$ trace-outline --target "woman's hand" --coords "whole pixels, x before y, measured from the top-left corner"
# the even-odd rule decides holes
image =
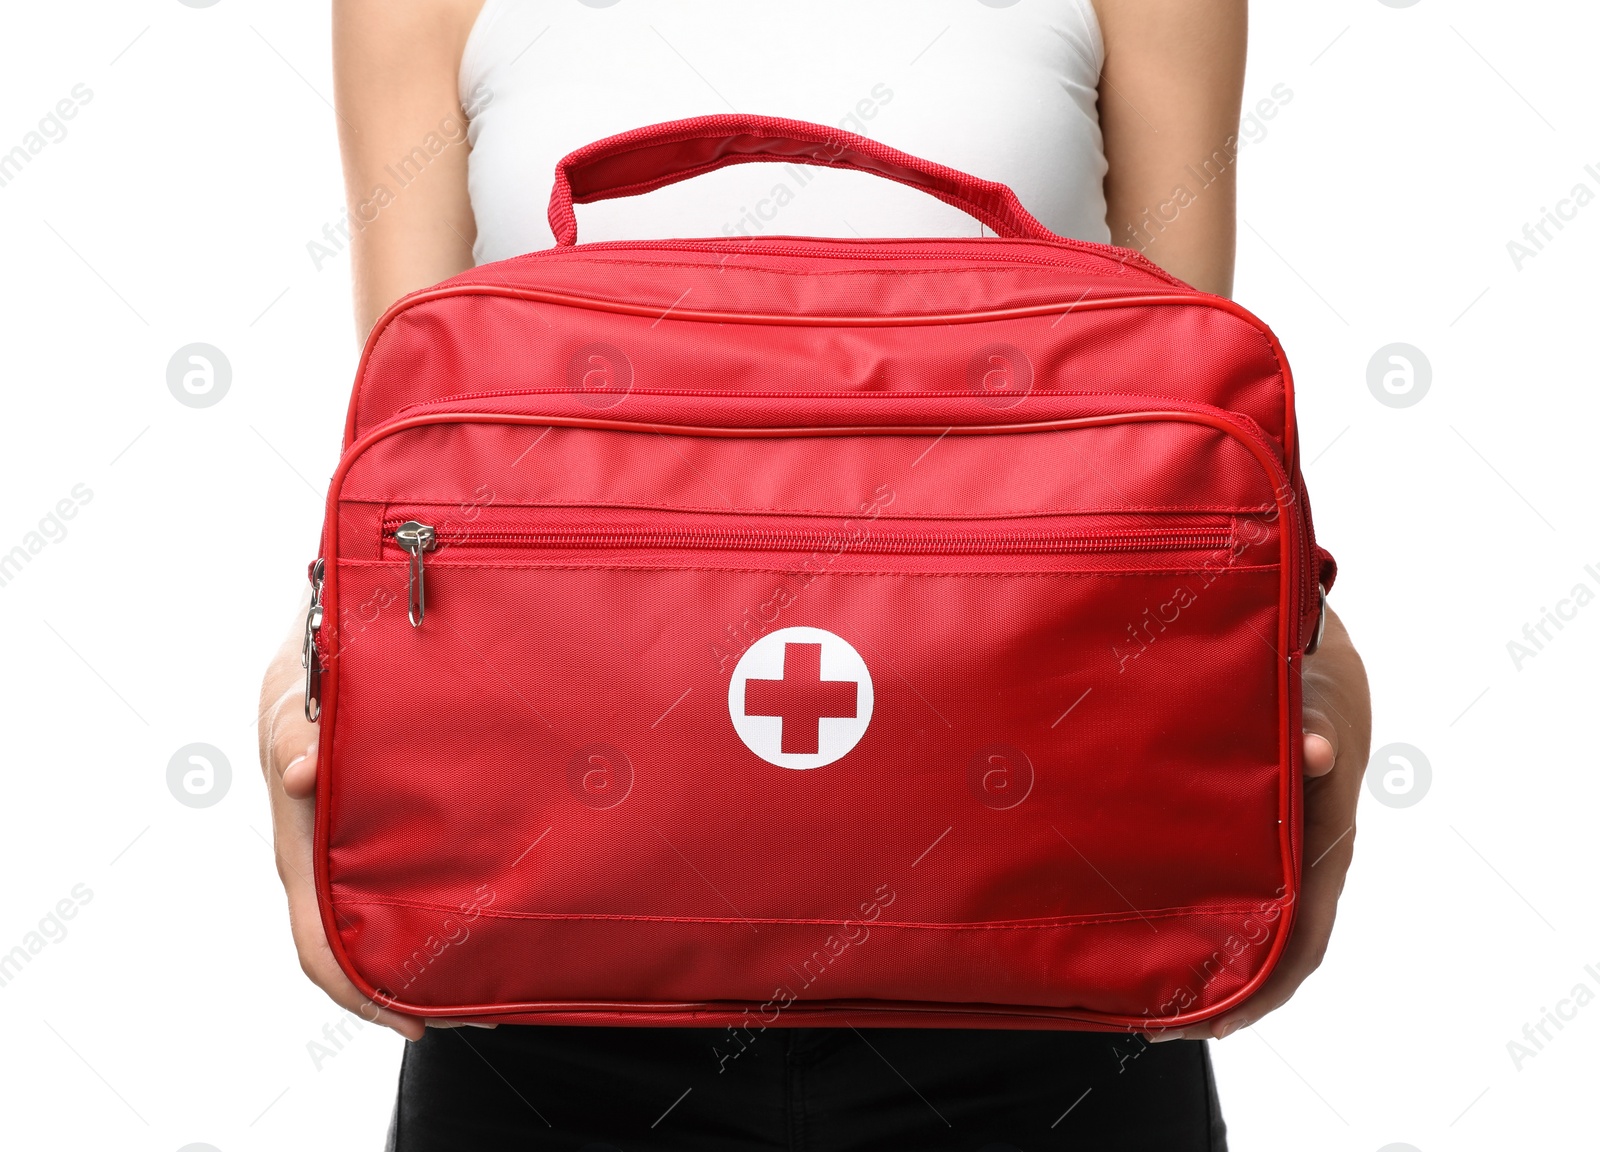
[[[466,39],[483,0],[434,0],[421,4],[395,4],[385,0],[335,0],[333,7],[334,81],[349,212],[361,225],[351,236],[358,333],[364,337],[381,313],[404,293],[436,283],[471,266],[475,229],[467,183],[466,122],[458,91],[458,69]],[[373,1004],[348,980],[335,961],[320,918],[313,880],[313,837],[318,728],[303,715],[304,674],[300,666],[301,625],[297,622],[265,673],[261,697],[260,754],[272,807],[277,867],[288,897],[291,927],[303,971],[340,1006],[415,1040],[423,1035],[424,1021]],[[451,143],[418,178],[395,191],[389,165],[435,135]]]
[[[1149,1035],[1150,1040],[1219,1038],[1250,1025],[1288,1001],[1303,982],[1322,962],[1333,927],[1337,905],[1352,858],[1357,803],[1370,749],[1371,707],[1365,668],[1343,624],[1329,608],[1322,644],[1303,664],[1304,784],[1304,827],[1302,884],[1292,933],[1280,960],[1264,985],[1245,1002],[1211,1022]]]
[[[313,879],[313,829],[318,727],[303,717],[304,673],[300,666],[301,628],[297,623],[269,666],[262,685],[259,733],[261,760],[271,802],[277,870],[287,893],[291,928],[303,972],[338,1004],[366,1021],[383,1024],[411,1040],[422,1038],[424,1020],[380,1007],[362,994],[341,971],[333,955],[321,921]]]

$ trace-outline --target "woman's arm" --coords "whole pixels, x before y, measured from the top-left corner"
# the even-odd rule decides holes
[[[432,284],[470,266],[474,228],[467,191],[464,119],[456,91],[461,50],[482,0],[407,0],[334,0],[335,87],[351,223],[356,320],[362,338],[385,309],[404,293]],[[291,929],[304,973],[342,1007],[415,1039],[423,1034],[423,1021],[374,1005],[345,977],[333,956],[320,919],[314,886],[312,842],[318,727],[304,718],[300,647],[306,599],[263,679],[259,716],[260,755],[270,797],[278,871],[288,898]],[[433,156],[426,145],[430,133],[453,143]],[[416,147],[422,150],[409,171],[401,169]],[[394,171],[410,178],[402,187]]]
[[[333,41],[340,142],[351,223],[356,322],[363,338],[386,308],[404,294],[431,285],[472,266],[476,230],[468,193],[466,123],[458,92],[459,67],[465,41],[484,0],[334,0]],[[447,144],[441,153],[430,155],[430,138]]]
[[[1236,234],[1236,163],[1247,32],[1247,0],[1094,0],[1106,49],[1099,104],[1108,165],[1105,185],[1112,242],[1137,250],[1187,283],[1218,295],[1231,296]],[[1356,807],[1370,742],[1370,702],[1364,666],[1341,620],[1330,610],[1322,645],[1304,661],[1304,868],[1293,936],[1267,983],[1244,1003],[1211,1023],[1164,1032],[1152,1039],[1221,1037],[1249,1024],[1287,1001],[1323,959],[1353,848]]]
[[[1231,295],[1234,268],[1236,192],[1235,165],[1246,52],[1247,0],[1094,0],[1106,48],[1099,94],[1099,112],[1108,166],[1105,189],[1112,243],[1135,249],[1184,281],[1213,294]]]

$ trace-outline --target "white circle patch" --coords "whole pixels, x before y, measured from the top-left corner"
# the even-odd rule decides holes
[[[827,630],[809,627],[789,627],[770,633],[752,644],[738,661],[730,682],[728,702],[733,727],[747,747],[758,757],[779,767],[808,770],[830,764],[850,752],[866,732],[873,708],[873,687],[867,664],[848,642]]]

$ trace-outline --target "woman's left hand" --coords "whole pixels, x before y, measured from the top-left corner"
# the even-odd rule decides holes
[[[1322,643],[1303,663],[1304,789],[1304,826],[1302,883],[1292,933],[1281,958],[1265,984],[1246,1001],[1211,1021],[1149,1035],[1151,1040],[1220,1038],[1250,1025],[1288,1001],[1303,982],[1322,963],[1332,931],[1338,902],[1353,855],[1357,803],[1370,749],[1371,727],[1370,697],[1364,665],[1339,617],[1329,608]]]

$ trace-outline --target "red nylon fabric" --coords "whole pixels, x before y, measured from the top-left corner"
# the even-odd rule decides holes
[[[1278,343],[1253,316],[1107,250],[1070,241],[768,240],[578,245],[484,267],[403,301],[376,327],[363,357],[324,528],[316,878],[328,940],[347,975],[370,997],[422,1015],[556,1023],[1156,1028],[1214,1017],[1260,986],[1283,949],[1299,893],[1299,666],[1333,562],[1313,541],[1295,449],[1292,389]],[[627,156],[634,184],[680,172],[692,157],[739,158],[749,141],[708,136],[703,123],[684,136],[712,153],[590,147],[568,165],[582,197],[630,186],[603,157]],[[414,523],[433,530],[419,566],[396,531]]]

